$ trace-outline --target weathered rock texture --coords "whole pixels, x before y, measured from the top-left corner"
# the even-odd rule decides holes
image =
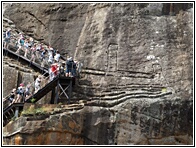
[[[26,86],[28,83],[29,82],[34,82],[35,79],[38,74],[27,66],[23,65],[20,63],[12,59],[5,57],[4,56],[3,71],[3,97],[7,96],[12,90],[13,88],[17,88],[18,87],[20,83],[24,83]],[[33,83],[31,88],[32,90],[33,88]]]
[[[193,105],[191,101],[173,100],[162,100],[158,101],[145,99],[142,100],[134,99],[118,106],[118,108],[109,108],[85,106],[82,104],[77,104],[68,106],[56,105],[37,105],[35,106],[27,104],[24,109],[28,111],[15,121],[8,124],[4,129],[4,144],[25,145],[78,145],[76,144],[82,145],[86,144],[97,145],[97,144],[112,145],[116,144],[121,145],[131,145],[135,144],[146,145],[152,145],[156,144],[161,145],[179,145],[183,145],[192,144],[192,134],[193,128],[188,126],[192,124],[192,111],[189,107]],[[28,112],[31,108],[36,109],[34,115]]]
[[[60,50],[62,54],[72,56],[83,63],[83,70],[75,88],[74,89],[75,93],[74,97],[83,100],[88,100],[81,115],[84,120],[77,122],[83,128],[80,134],[81,141],[69,144],[109,144],[113,145],[144,144],[172,145],[181,144],[193,144],[192,135],[193,137],[193,108],[192,104],[193,94],[193,59],[193,12],[191,4],[146,4],[123,3],[105,4],[65,4],[49,4],[13,4],[7,8],[9,11],[4,10],[4,15],[13,21],[16,27],[35,38]],[[11,135],[6,137],[6,144],[15,144],[12,141],[15,137]],[[48,144],[68,144],[63,143],[49,140]],[[54,134],[51,130],[45,130],[46,135],[51,136]],[[36,140],[34,143],[27,143],[23,142],[19,144],[38,144]],[[72,119],[78,121],[80,117]],[[60,118],[60,114],[55,117]],[[56,124],[52,125],[57,128]],[[36,131],[32,136],[32,140]]]
[[[37,72],[32,69],[27,65],[23,65],[23,64],[6,56],[4,56],[3,59],[3,91],[2,89],[3,95],[3,108],[7,107],[10,103],[10,101],[6,98],[8,98],[13,88],[17,88],[16,89],[19,87],[20,83],[23,83],[25,86],[30,83],[31,84],[30,89],[30,93],[33,94],[34,90],[34,86],[35,80],[40,73]],[[50,101],[51,93],[50,91],[47,95],[42,98],[42,100],[38,101],[39,104],[47,103]],[[45,86],[46,83],[47,85],[48,80],[44,75],[41,83],[41,87]]]
[[[4,131],[7,135],[9,137],[13,137],[10,142],[10,138],[7,139],[6,136],[4,142],[7,144],[24,145],[24,144],[31,145],[69,145],[69,144],[73,145],[78,144],[82,145],[84,140],[84,139],[81,134],[82,127],[82,120],[83,120],[81,115],[82,113],[77,111],[79,109],[83,108],[83,105],[78,105],[76,106],[72,105],[68,107],[57,105],[37,105],[35,106],[30,104],[26,104],[24,108],[24,112],[22,116],[14,122],[9,123],[7,127],[5,127]],[[37,110],[36,114],[34,113],[30,114],[30,111],[34,110],[38,109]],[[28,116],[26,118],[26,116],[28,112]],[[54,114],[57,112],[59,114]],[[13,135],[8,135],[11,133]],[[76,112],[73,112],[74,109]],[[39,114],[38,112],[39,109]],[[33,139],[31,138],[34,137]]]

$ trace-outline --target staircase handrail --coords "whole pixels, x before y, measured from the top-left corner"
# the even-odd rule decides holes
[[[28,97],[25,101],[26,102],[28,102],[30,98],[34,98],[34,96],[35,96],[39,93],[41,93],[39,92],[43,90],[41,89],[43,89],[48,85],[51,83],[53,83],[53,82],[57,80],[55,79],[58,79],[60,74],[59,74],[51,81],[50,81],[40,89],[35,93]],[[38,101],[38,100],[37,99],[37,101]]]
[[[3,102],[5,102],[8,98],[10,96],[10,94],[6,96],[6,98],[4,98]],[[31,86],[35,83],[36,80],[29,84]],[[43,76],[47,73],[46,71],[45,73],[41,75],[43,79]],[[48,75],[47,77],[44,78],[45,80],[48,79],[48,78],[50,75]],[[48,83],[45,84],[44,86],[42,86],[42,88],[45,87]],[[9,106],[15,103],[13,103],[8,105]],[[56,72],[58,69],[53,72]],[[35,94],[32,94],[30,97]],[[57,76],[59,75],[59,74]],[[28,85],[28,84],[27,84]],[[26,88],[25,88],[26,89]],[[41,88],[40,89],[41,89]],[[24,96],[23,96],[24,97]],[[6,108],[6,107],[5,108]]]

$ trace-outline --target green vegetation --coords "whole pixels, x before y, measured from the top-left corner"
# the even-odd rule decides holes
[[[36,99],[34,98],[32,98],[31,101],[31,103],[34,103]]]
[[[26,110],[23,110],[21,114],[22,115],[43,115],[47,113],[43,108],[39,108],[35,109],[34,108],[30,108]]]

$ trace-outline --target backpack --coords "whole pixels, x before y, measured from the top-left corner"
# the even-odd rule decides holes
[[[24,40],[22,39],[20,39],[20,44],[23,45],[24,45]]]
[[[23,88],[19,87],[17,90],[17,94],[18,94],[22,95],[24,92]]]

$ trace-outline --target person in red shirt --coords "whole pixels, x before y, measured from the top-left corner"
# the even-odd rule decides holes
[[[53,73],[55,78],[57,76],[58,72],[58,65],[59,64],[55,63],[51,65],[51,70]]]

